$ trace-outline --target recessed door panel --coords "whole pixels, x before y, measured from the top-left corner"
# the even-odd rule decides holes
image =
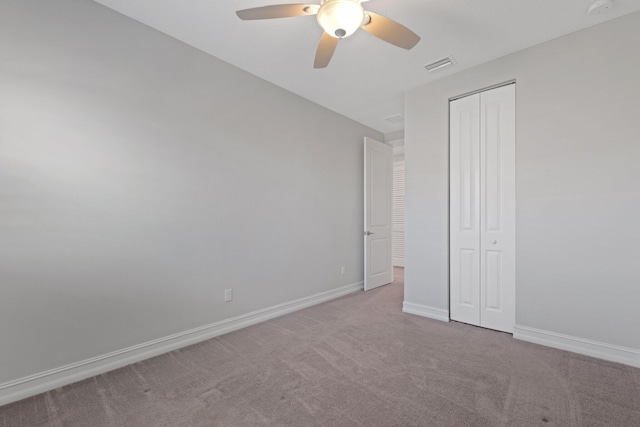
[[[500,226],[501,178],[501,134],[500,130],[501,116],[501,103],[497,102],[484,106],[484,113],[485,117],[483,122],[484,126],[484,167],[483,167],[485,183],[483,196],[486,201],[483,212],[485,220],[486,231],[498,231]]]
[[[484,309],[487,310],[499,311],[503,309],[502,298],[502,282],[501,278],[502,274],[501,263],[501,252],[497,251],[486,251],[485,256],[485,262],[483,270],[485,275],[485,284],[484,291],[485,295],[484,302]]]
[[[477,307],[477,297],[478,281],[476,275],[475,261],[477,257],[477,251],[470,249],[462,249],[460,252],[460,273],[460,299],[459,304],[471,307]]]
[[[476,172],[477,168],[477,137],[475,133],[477,129],[477,118],[471,118],[477,114],[474,104],[471,109],[461,111],[460,116],[460,134],[458,139],[460,158],[459,174],[460,220],[460,231],[475,231],[477,224],[476,206],[477,202],[477,176]]]
[[[389,206],[392,201],[389,197],[392,192],[391,186],[392,184],[391,171],[388,164],[389,160],[388,153],[375,149],[370,152],[371,170],[370,177],[372,181],[371,192],[371,219],[370,226],[377,227],[386,227],[390,226],[390,211]]]
[[[388,248],[388,239],[384,238],[384,239],[371,238],[369,244],[371,255],[371,276],[376,276],[388,273],[390,266],[389,265],[391,258]]]

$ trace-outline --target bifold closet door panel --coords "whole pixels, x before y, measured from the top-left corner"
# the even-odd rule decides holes
[[[480,95],[478,94],[450,102],[450,273],[450,313],[451,319],[476,325],[480,324],[480,170],[479,150],[480,146]]]
[[[480,326],[512,333],[515,322],[515,85],[511,84],[503,87],[480,93],[480,230],[480,279],[481,299]]]

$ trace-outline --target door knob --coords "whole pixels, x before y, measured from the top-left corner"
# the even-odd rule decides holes
[[[369,231],[365,231],[364,233],[366,236],[376,234],[374,233]]]

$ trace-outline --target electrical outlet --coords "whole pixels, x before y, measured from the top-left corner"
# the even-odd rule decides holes
[[[232,301],[233,297],[233,290],[231,289],[227,289],[226,288],[224,298],[225,296],[225,302],[229,302]]]
[[[341,275],[344,275],[342,276],[346,275],[346,268],[347,267],[343,266],[341,268]]]

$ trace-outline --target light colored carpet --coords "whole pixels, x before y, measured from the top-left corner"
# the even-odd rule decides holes
[[[510,335],[453,322],[449,324],[401,313],[403,287],[401,278],[392,284],[367,293],[361,292],[235,332],[0,408],[0,426],[323,426],[640,426],[640,369],[604,361],[514,340]]]

